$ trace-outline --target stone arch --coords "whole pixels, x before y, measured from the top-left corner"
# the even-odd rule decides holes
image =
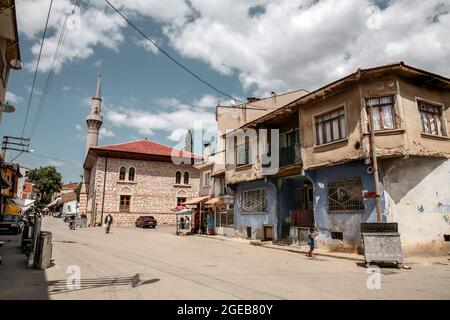
[[[120,194],[123,195],[131,195],[133,193],[131,188],[127,186],[124,186],[124,187],[120,189]]]

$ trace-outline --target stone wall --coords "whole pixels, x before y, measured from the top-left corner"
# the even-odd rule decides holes
[[[154,215],[159,224],[170,224],[175,223],[175,216],[172,210],[177,204],[177,197],[193,198],[198,197],[199,187],[199,171],[189,164],[177,165],[171,162],[163,162],[110,158],[98,157],[94,169],[91,170],[92,180],[91,186],[94,190],[89,191],[88,212],[94,212],[92,220],[100,221],[103,211],[103,217],[110,213],[117,218],[117,225],[133,225],[137,217],[141,215]],[[131,195],[130,212],[119,212],[120,195]],[[175,178],[177,170],[181,172],[183,178],[185,171],[189,172],[189,184],[183,184],[185,179],[181,179],[182,184],[176,184]],[[125,167],[127,172],[125,180],[119,180],[119,171],[121,167]],[[135,169],[135,181],[129,181],[128,174],[131,167]],[[105,164],[106,166],[106,180],[105,177]]]

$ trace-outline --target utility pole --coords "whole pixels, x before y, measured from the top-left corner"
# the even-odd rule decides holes
[[[23,153],[26,152],[32,152],[28,149],[29,147],[30,138],[23,138],[8,136],[4,136],[2,143],[0,161],[0,176],[1,174],[0,181],[0,213],[3,213],[3,178],[2,174],[3,172],[3,168],[11,163]],[[8,163],[5,164],[6,150],[20,151],[20,153]]]
[[[381,191],[379,179],[378,163],[377,161],[375,141],[375,136],[373,122],[373,106],[369,104],[369,118],[370,140],[370,144],[372,156],[373,168],[373,173],[375,185],[376,197],[377,223],[382,223],[381,197]]]

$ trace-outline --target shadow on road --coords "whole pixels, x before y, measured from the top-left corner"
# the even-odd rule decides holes
[[[86,290],[104,287],[117,286],[130,286],[134,288],[143,285],[152,284],[161,280],[157,278],[142,281],[139,274],[135,274],[134,276],[128,277],[107,277],[99,278],[81,279],[78,281],[73,279],[71,280],[62,280],[50,281],[47,283],[48,287],[48,291],[49,295],[53,295],[70,292]]]

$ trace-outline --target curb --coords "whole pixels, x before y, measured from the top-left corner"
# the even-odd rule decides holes
[[[305,254],[308,252],[305,250],[289,247],[278,246],[270,244],[265,244],[264,242],[251,240],[247,241],[241,241],[231,240],[234,238],[214,238],[216,237],[200,234],[196,234],[193,236],[210,239],[218,241],[226,241],[243,244],[247,243],[250,245],[256,246],[269,249],[292,252],[299,254]],[[323,256],[328,257],[348,260],[360,262],[364,262],[364,258],[353,257],[347,256],[342,256],[331,253],[314,252],[316,256]]]
[[[334,258],[347,260],[360,262],[364,262],[364,258],[353,257],[349,256],[342,256],[331,253],[314,252],[314,255]],[[261,244],[260,247],[276,250],[285,251],[301,254],[305,254],[309,251],[305,250],[299,249],[287,247],[288,248],[280,247],[273,245]]]

